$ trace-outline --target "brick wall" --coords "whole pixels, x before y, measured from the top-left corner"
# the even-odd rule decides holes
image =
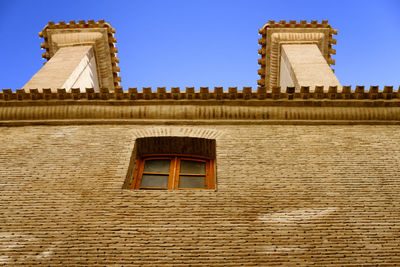
[[[394,265],[400,265],[400,171],[400,126],[297,126],[293,125],[223,126],[168,126],[100,125],[96,126],[46,126],[0,127],[0,162],[0,264],[9,265],[33,264],[62,265],[104,265],[181,266],[296,265]],[[217,143],[217,191],[134,191],[122,189],[136,137],[173,135],[215,138]]]

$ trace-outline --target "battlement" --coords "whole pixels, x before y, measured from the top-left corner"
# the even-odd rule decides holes
[[[168,123],[206,123],[257,123],[332,124],[345,123],[352,124],[400,124],[400,88],[385,86],[381,89],[377,86],[342,86],[330,67],[335,63],[331,56],[337,52],[331,46],[337,43],[332,36],[338,33],[325,21],[320,22],[294,21],[267,22],[260,30],[262,37],[259,42],[262,47],[259,51],[261,56],[259,73],[261,77],[257,88],[247,87],[198,87],[184,87],[130,88],[124,91],[120,84],[118,61],[113,28],[103,20],[97,22],[91,21],[48,23],[39,35],[45,39],[41,46],[46,51],[42,56],[50,61],[21,89],[3,89],[0,93],[0,125],[20,125],[56,123],[152,123],[156,120]]]
[[[84,93],[78,88],[73,89],[69,92],[65,89],[57,89],[56,93],[49,89],[42,89],[40,93],[38,89],[29,89],[29,93],[22,89],[18,89],[14,92],[10,89],[3,89],[0,93],[0,101],[9,101],[44,100],[48,101],[55,100],[169,100],[254,100],[294,100],[299,99],[308,100],[374,100],[378,101],[387,100],[400,100],[400,87],[395,91],[392,86],[386,86],[380,91],[378,86],[370,86],[368,90],[365,90],[365,86],[355,86],[354,90],[349,86],[343,86],[340,90],[335,86],[330,86],[327,91],[323,86],[315,86],[311,92],[310,87],[302,86],[299,92],[295,92],[295,87],[288,87],[283,92],[280,87],[274,87],[271,92],[267,92],[265,88],[259,88],[254,92],[251,87],[244,87],[240,90],[236,87],[229,87],[227,90],[222,87],[214,87],[213,92],[207,87],[200,87],[198,91],[193,87],[188,87],[183,91],[178,87],[173,87],[169,90],[165,87],[158,87],[154,89],[150,87],[144,87],[141,92],[136,88],[130,88],[125,92],[121,87],[115,88],[113,92],[106,88],[101,88],[99,92],[95,92],[94,88],[86,88]]]

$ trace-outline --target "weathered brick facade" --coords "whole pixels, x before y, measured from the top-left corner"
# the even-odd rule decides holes
[[[47,265],[111,265],[186,266],[291,265],[343,265],[347,266],[400,264],[400,234],[399,209],[400,177],[398,167],[400,155],[400,134],[398,126],[342,125],[313,126],[309,125],[254,125],[194,126],[93,125],[89,126],[48,126],[2,127],[0,131],[3,140],[0,144],[1,210],[1,264],[14,265],[41,263]],[[217,189],[208,191],[146,191],[122,189],[136,137],[164,135],[214,136],[217,146]]]

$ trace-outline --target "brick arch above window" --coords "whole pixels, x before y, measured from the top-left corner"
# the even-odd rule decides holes
[[[147,127],[149,128],[139,129],[135,130],[133,134],[136,138],[153,137],[191,137],[198,138],[213,139],[217,139],[223,135],[225,135],[224,131],[206,128],[189,127],[167,126],[169,127],[159,126]]]

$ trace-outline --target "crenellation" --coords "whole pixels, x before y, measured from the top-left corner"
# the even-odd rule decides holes
[[[316,99],[323,99],[324,97],[324,86],[315,86],[314,93],[313,97]]]
[[[43,54],[42,52],[42,58],[46,59],[46,60],[50,59],[50,56],[48,52],[44,52]]]
[[[31,100],[37,100],[42,99],[41,95],[43,94],[39,93],[39,90],[37,89],[29,89],[29,93]]]
[[[119,58],[117,57],[113,57],[112,60],[113,63],[119,63]]]
[[[152,91],[151,87],[143,87],[143,96],[145,100],[151,100],[153,97]]]
[[[342,93],[342,98],[346,99],[350,99],[351,97],[351,86],[343,86],[342,89],[341,95]]]
[[[156,95],[158,99],[166,99],[167,97],[166,87],[157,87],[157,91]]]
[[[193,87],[186,87],[186,99],[195,99],[196,97],[195,92],[195,88]]]
[[[10,89],[3,89],[3,100],[8,101],[8,100],[12,100],[12,95],[13,97],[12,90]]]
[[[94,88],[85,88],[85,93],[86,91],[85,95],[86,99],[90,100],[95,99],[95,92]]]
[[[80,88],[71,88],[71,92],[72,98],[73,100],[77,100],[81,99],[81,92]]]
[[[378,88],[378,86],[370,86],[370,88],[368,94],[370,99],[377,99],[379,95]]]
[[[300,91],[300,97],[303,99],[307,99],[309,98],[310,88],[309,86],[301,86]]]
[[[118,48],[113,45],[110,45],[110,50],[111,52],[116,54],[117,52],[118,54]]]
[[[171,95],[172,99],[177,100],[181,99],[181,96],[180,87],[172,87],[171,90]]]
[[[57,97],[59,100],[63,100],[67,98],[67,93],[65,88],[58,88],[56,93],[57,95]]]
[[[335,60],[331,58],[331,57],[329,54],[327,61],[329,65],[335,65]],[[333,69],[332,72],[334,71]]]
[[[278,86],[272,88],[272,94],[271,92],[272,98],[272,99],[276,100],[280,98],[281,98],[281,88]]]
[[[393,93],[393,86],[384,86],[384,90],[383,93]],[[400,90],[400,87],[399,88]]]
[[[232,99],[236,99],[238,96],[237,87],[229,87],[228,90],[229,97],[227,98]]]
[[[114,90],[115,99],[118,100],[123,100],[124,98],[124,93],[122,87],[116,87]]]
[[[129,88],[128,90],[129,98],[130,100],[134,100],[138,99],[138,93],[137,88]]]
[[[383,99],[388,99],[386,100],[392,99],[393,95],[393,86],[384,86],[384,89],[382,95],[383,95]]]
[[[258,87],[257,90],[256,95],[257,93],[257,99],[262,100],[264,100],[266,97],[266,91],[265,87]]]
[[[355,89],[354,95],[356,99],[364,99],[365,94],[364,91],[364,86],[361,86],[357,85]]]
[[[337,93],[338,93],[337,90],[338,89],[337,86],[329,86],[328,93],[328,98],[331,99],[336,99]]]
[[[51,100],[53,96],[52,92],[51,94],[51,89],[49,88],[43,88],[43,97],[41,97],[45,100]]]
[[[110,92],[108,88],[100,88],[100,97],[102,100],[106,100],[110,99]]]
[[[286,90],[286,96],[288,97],[285,97],[289,100],[293,100],[294,99],[295,87],[287,87]]]
[[[241,91],[236,87],[230,87],[225,92],[223,87],[214,87],[214,91],[210,91],[208,87],[202,87],[196,92],[194,87],[186,87],[186,92],[181,92],[179,87],[172,87],[169,93],[166,87],[158,87],[155,91],[150,87],[143,87],[142,92],[138,92],[137,88],[129,88],[128,91],[123,91],[122,87],[116,87],[113,92],[106,88],[101,88],[97,94],[93,88],[86,88],[84,92],[78,88],[74,88],[68,93],[65,88],[52,92],[50,88],[36,89],[29,89],[29,91],[21,92],[25,89],[18,89],[14,92],[10,89],[4,89],[0,94],[0,99],[7,100],[50,100],[55,99],[62,100],[66,100],[70,99],[75,100],[81,99],[94,100],[142,100],[163,99],[178,100],[182,99],[195,100],[232,100],[239,99],[243,100],[284,99],[293,100],[291,99],[336,100],[383,100],[400,99],[399,92],[393,92],[393,86],[385,86],[383,91],[379,91],[379,86],[370,86],[369,90],[365,91],[363,86],[358,85],[353,92],[350,86],[343,86],[339,92],[338,86],[329,86],[327,90],[324,86],[315,86],[313,89],[308,86],[301,86],[300,91],[296,92],[294,87],[290,87],[282,88],[278,86],[273,88],[269,94],[265,88],[259,87],[254,92],[251,87],[243,87]]]
[[[25,91],[24,89],[17,89],[16,92],[16,96],[17,100],[25,100],[29,97],[28,96]]]
[[[295,92],[295,87],[286,87],[286,94],[294,94]]]
[[[200,87],[200,99],[205,100],[209,99],[210,95],[209,88],[207,87]]]
[[[241,97],[245,100],[248,100],[252,98],[253,94],[252,93],[252,87],[243,87],[243,91],[242,92],[243,96]]]

